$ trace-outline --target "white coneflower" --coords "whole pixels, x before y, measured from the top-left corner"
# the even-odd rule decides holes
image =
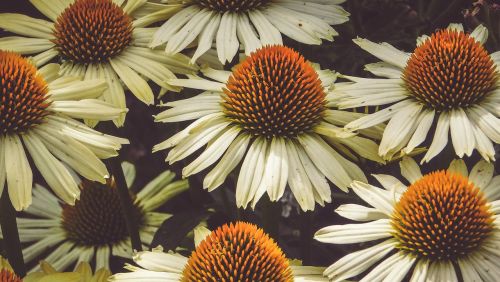
[[[324,274],[334,281],[343,281],[348,278],[363,275],[361,281],[402,281],[407,276],[411,276],[410,281],[458,281],[458,271],[464,281],[497,281],[500,276],[500,253],[500,233],[498,217],[500,209],[500,176],[493,177],[494,171],[493,165],[483,160],[477,163],[469,173],[463,160],[454,160],[447,170],[435,171],[423,176],[415,160],[405,157],[401,163],[401,174],[411,183],[408,187],[397,179],[389,175],[374,175],[385,189],[354,181],[352,188],[356,194],[372,207],[350,204],[340,206],[336,212],[342,216],[362,223],[330,226],[320,230],[315,234],[315,239],[322,242],[336,244],[348,244],[378,242],[363,250],[354,252],[343,257],[328,268]]]
[[[41,271],[31,273],[26,276],[21,282],[87,282],[107,282],[112,273],[109,270],[104,268],[100,269],[93,274],[93,272],[89,264],[84,262],[79,263],[76,268],[74,272],[59,272],[46,262],[42,261],[40,264]],[[4,282],[6,281],[0,280],[0,281]],[[8,279],[6,282],[10,282]]]
[[[86,178],[94,181],[105,182],[109,172],[100,159],[116,156],[122,144],[127,144],[128,140],[102,134],[73,119],[113,120],[125,111],[95,98],[101,95],[106,88],[105,81],[97,79],[84,82],[74,77],[58,77],[59,65],[50,64],[38,70],[32,63],[17,54],[0,50],[0,195],[7,183],[9,195],[15,210],[23,210],[32,203],[31,191],[32,187],[32,170],[28,160],[28,153],[36,167],[48,184],[59,197],[67,203],[73,204],[79,196],[80,192],[67,166]]]
[[[185,3],[184,7],[167,21],[153,36],[150,47],[157,47],[166,43],[166,54],[175,54],[186,48],[197,39],[197,50],[193,57],[193,62],[212,47],[212,43],[215,41],[219,60],[223,63],[231,61],[237,53],[242,43],[248,55],[261,46],[268,45],[283,44],[281,33],[301,43],[320,45],[323,39],[331,41],[338,33],[330,26],[347,22],[349,14],[340,6],[345,0],[324,1],[320,0],[308,1],[284,0],[243,0],[239,1],[225,0],[189,0],[181,2]]]
[[[49,18],[52,22],[19,14],[0,14],[0,28],[26,37],[15,36],[0,38],[0,49],[13,51],[23,54],[39,54],[32,58],[38,67],[56,57],[63,62],[61,73],[84,77],[84,81],[99,78],[106,80],[108,88],[100,98],[121,108],[126,107],[123,83],[137,98],[147,104],[154,104],[154,96],[151,88],[143,77],[150,79],[165,90],[179,91],[179,88],[171,86],[164,81],[176,77],[174,73],[186,74],[196,71],[196,66],[189,64],[189,58],[180,54],[167,56],[161,51],[157,51],[147,48],[147,43],[157,28],[144,28],[153,21],[167,18],[169,14],[178,8],[172,6],[164,8],[147,16],[142,10],[152,8],[145,5],[146,1],[79,0],[66,1],[54,0],[29,0],[38,10]],[[115,121],[119,125],[123,125],[125,114]],[[137,19],[132,19],[134,14],[142,15]]]
[[[81,185],[81,196],[74,206],[63,204],[46,189],[41,186],[35,187],[34,192],[35,202],[26,211],[26,215],[17,218],[21,242],[26,243],[23,253],[26,263],[37,259],[48,250],[51,250],[43,260],[51,263],[57,270],[64,270],[78,262],[93,262],[95,257],[96,269],[104,267],[109,269],[109,261],[111,256],[118,256],[131,259],[133,252],[125,219],[121,211],[120,201],[115,183],[112,179],[105,185],[84,180]],[[134,202],[132,213],[139,226],[140,237],[145,248],[149,246],[158,227],[171,215],[154,211],[176,195],[188,189],[188,184],[187,180],[173,181],[176,175],[168,170],[154,179],[136,194],[130,192]],[[134,170],[129,168],[124,171],[129,187],[135,177]]]
[[[447,144],[450,133],[455,152],[460,157],[465,155],[470,156],[475,148],[487,160],[494,159],[493,143],[500,143],[500,91],[499,84],[500,52],[489,54],[482,45],[487,39],[487,29],[480,25],[470,34],[465,33],[461,25],[453,24],[448,28],[418,39],[416,48],[412,54],[405,53],[386,43],[378,44],[361,38],[353,41],[361,47],[384,62],[366,65],[366,69],[376,75],[384,77],[371,79],[348,77],[353,83],[337,87],[338,105],[342,108],[352,108],[368,106],[389,106],[377,112],[350,123],[345,127],[351,130],[367,128],[389,120],[380,145],[379,154],[388,159],[397,152],[410,153],[417,146],[425,141],[436,118],[437,124],[432,142],[422,162],[427,162],[440,153]]]
[[[224,225],[212,232],[195,232],[196,248],[188,258],[176,253],[164,253],[159,250],[137,253],[133,260],[141,267],[129,266],[125,267],[133,272],[116,274],[110,278],[110,281],[170,281],[174,282],[207,281],[233,281],[246,282],[263,281],[284,282],[329,281],[322,274],[323,268],[307,266],[295,265],[287,259],[277,244],[263,230],[252,224],[241,222]]]
[[[171,108],[155,116],[157,122],[173,122],[196,120],[182,131],[154,147],[154,151],[171,148],[166,161],[174,163],[187,157],[208,144],[204,152],[195,160],[183,169],[183,177],[195,174],[217,163],[204,179],[204,187],[210,191],[220,186],[232,170],[243,160],[236,188],[236,202],[239,207],[255,206],[260,198],[267,192],[273,202],[280,199],[288,184],[303,210],[313,210],[316,202],[322,205],[331,201],[331,191],[325,177],[345,192],[353,179],[364,180],[365,176],[359,167],[343,156],[355,158],[354,153],[376,161],[382,161],[376,153],[377,145],[372,140],[347,133],[340,127],[363,115],[331,109],[328,92],[334,87],[336,76],[332,71],[324,70],[306,61],[300,54],[289,48],[281,46],[268,46],[254,52],[232,72],[204,69],[204,75],[213,80],[198,78],[171,80],[171,84],[206,91],[190,99],[171,102],[165,105]],[[375,138],[379,137],[380,129],[373,129],[362,133]]]

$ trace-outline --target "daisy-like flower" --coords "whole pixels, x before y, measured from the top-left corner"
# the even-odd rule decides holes
[[[0,281],[3,282],[22,282],[23,280],[16,275],[13,269],[10,264],[7,260],[0,256]]]
[[[356,181],[351,185],[355,193],[372,207],[353,204],[342,205],[336,211],[339,215],[362,223],[330,226],[320,230],[315,234],[315,239],[322,242],[336,244],[352,244],[376,241],[374,245],[363,250],[354,252],[345,256],[326,269],[324,274],[334,281],[340,281],[363,274],[361,281],[402,281],[407,275],[411,277],[409,281],[458,281],[456,273],[460,272],[464,281],[497,281],[500,276],[499,260],[500,234],[498,216],[500,209],[500,176],[493,177],[494,169],[492,164],[482,160],[475,165],[469,173],[463,160],[454,160],[447,170],[434,171],[423,176],[418,165],[413,159],[405,157],[400,164],[402,174],[410,184],[407,186],[391,175],[374,175],[384,188],[380,188]]]
[[[105,185],[84,180],[81,184],[81,196],[74,206],[63,204],[46,189],[41,186],[35,187],[34,192],[35,202],[25,211],[25,215],[17,219],[21,242],[26,243],[23,253],[26,263],[38,259],[49,250],[48,256],[42,259],[52,264],[57,270],[65,270],[76,262],[91,262],[95,260],[96,269],[103,267],[109,269],[110,256],[117,256],[131,259],[133,252],[126,224],[126,220],[121,212],[119,196],[115,183],[112,179]],[[154,179],[136,194],[131,191],[131,196],[134,200],[134,215],[139,227],[140,236],[145,248],[148,248],[158,227],[171,215],[154,211],[171,198],[188,189],[188,180],[173,181],[176,175],[170,171],[166,171]],[[126,163],[124,171],[129,188],[133,181],[135,173],[134,167]]]
[[[263,45],[283,45],[281,33],[297,41],[307,44],[321,45],[323,39],[330,41],[338,34],[331,26],[347,22],[349,14],[339,5],[346,0],[338,0],[324,1],[320,0],[308,1],[284,0],[189,0],[187,1],[173,1],[186,3],[182,9],[168,20],[154,35],[150,47],[157,47],[166,43],[166,54],[174,54],[180,52],[197,39],[197,49],[192,59],[193,63],[210,48],[215,40],[219,60],[224,64],[231,61],[238,52],[241,41],[248,55]]]
[[[275,242],[263,230],[252,224],[241,222],[224,225],[212,232],[195,232],[196,248],[188,258],[176,253],[165,253],[160,250],[155,250],[151,252],[140,252],[135,255],[134,260],[140,267],[128,265],[125,267],[132,272],[115,274],[110,280],[119,282],[134,281],[152,282],[157,281],[187,282],[198,281],[237,281],[242,282],[265,281],[282,282],[329,281],[321,274],[324,268],[297,265],[289,261]]]
[[[493,143],[500,143],[500,80],[500,52],[489,54],[483,46],[488,34],[486,27],[479,26],[470,34],[464,33],[462,25],[452,24],[446,29],[438,31],[430,36],[423,36],[417,40],[417,46],[412,54],[405,53],[386,43],[377,44],[364,39],[355,39],[354,43],[383,61],[367,65],[365,69],[378,76],[385,77],[371,79],[352,77],[346,77],[354,82],[337,87],[338,104],[340,108],[351,108],[369,106],[388,106],[381,110],[350,123],[345,127],[351,130],[367,128],[389,120],[380,145],[379,154],[388,159],[397,152],[409,153],[426,140],[433,123],[437,118],[437,124],[432,142],[422,162],[427,162],[441,152],[448,142],[449,134],[457,156],[471,155],[474,149],[478,150],[482,157],[488,160],[494,159]]]
[[[123,83],[137,98],[147,104],[154,104],[154,96],[151,88],[143,77],[151,80],[165,90],[179,91],[181,89],[169,85],[164,81],[176,77],[174,73],[193,73],[197,67],[189,64],[189,58],[180,54],[166,56],[164,52],[148,49],[147,45],[156,28],[144,28],[152,22],[166,18],[178,8],[170,6],[164,7],[153,13],[146,13],[151,9],[145,1],[131,0],[124,1],[100,0],[29,0],[38,10],[49,18],[52,22],[19,14],[0,14],[0,28],[26,37],[15,36],[0,38],[0,49],[11,50],[24,54],[38,54],[32,58],[36,65],[40,66],[56,57],[63,62],[61,73],[80,76],[87,80],[101,78],[107,82],[108,88],[102,95],[102,99],[120,108],[126,107]],[[115,120],[116,125],[123,125],[125,113]],[[133,15],[141,16],[134,20]]]
[[[107,269],[102,268],[97,271],[94,275],[89,264],[84,262],[79,263],[74,272],[59,272],[46,262],[42,261],[40,264],[41,271],[30,273],[21,281],[26,282],[93,282],[107,282],[110,276],[111,276],[111,272]],[[10,282],[9,280],[6,281]]]
[[[62,77],[58,76],[59,66],[52,63],[38,70],[31,62],[17,54],[0,50],[0,192],[1,194],[7,182],[9,196],[15,209],[19,211],[29,206],[32,201],[31,189],[33,177],[27,154],[28,153],[37,169],[56,194],[67,203],[73,204],[81,192],[67,167],[69,167],[84,177],[94,181],[105,182],[109,172],[100,159],[116,156],[122,144],[127,144],[128,140],[102,134],[73,119],[113,120],[125,111],[95,98],[107,88],[104,80],[95,79],[84,82],[74,77]]]
[[[157,122],[176,122],[197,119],[190,126],[154,147],[154,151],[171,148],[166,160],[172,164],[187,157],[206,145],[205,151],[197,158],[183,169],[183,177],[187,177],[203,170],[220,160],[204,179],[204,187],[210,191],[221,185],[232,170],[243,160],[236,188],[236,201],[238,206],[246,208],[250,204],[254,207],[266,191],[274,202],[281,198],[288,183],[303,210],[313,210],[316,202],[322,205],[331,201],[331,191],[325,177],[345,191],[353,179],[366,180],[361,168],[340,154],[355,158],[353,152],[372,160],[382,161],[376,152],[378,146],[372,140],[345,132],[341,127],[362,115],[330,109],[329,93],[337,76],[332,71],[324,70],[308,62],[298,52],[283,46],[268,46],[256,51],[231,72],[203,69],[204,75],[210,79],[195,78],[171,80],[170,84],[206,91],[195,97],[165,104],[170,108],[156,116]],[[380,128],[361,132],[373,138],[380,137]]]

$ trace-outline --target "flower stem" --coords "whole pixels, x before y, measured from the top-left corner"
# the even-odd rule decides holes
[[[9,262],[12,266],[16,274],[20,277],[24,277],[26,274],[26,268],[23,257],[21,244],[17,227],[16,216],[16,212],[10,201],[10,198],[8,194],[7,187],[5,187],[3,194],[0,199],[0,224],[3,236],[3,245],[7,258]]]
[[[131,241],[132,248],[137,251],[142,251],[142,245],[139,233],[138,221],[133,213],[134,209],[133,202],[129,190],[127,186],[119,157],[114,158],[109,160],[108,165],[114,178],[116,185],[121,204],[122,213],[125,217],[128,231]]]

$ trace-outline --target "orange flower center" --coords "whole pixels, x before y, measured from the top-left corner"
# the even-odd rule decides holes
[[[202,6],[206,8],[220,12],[245,12],[252,9],[258,8],[265,5],[272,0],[198,0],[197,3]]]
[[[320,120],[325,108],[325,92],[318,75],[314,68],[298,52],[283,46],[271,46],[260,49],[253,53],[235,69],[226,86],[223,105],[227,117],[252,134],[270,138],[275,136],[292,137],[311,130]]]
[[[395,236],[399,241],[399,248],[420,257],[424,257],[433,260],[453,260],[473,252],[490,235],[493,228],[493,215],[489,208],[488,202],[482,192],[464,176],[446,171],[438,171],[429,174],[412,184],[402,196],[395,208],[392,220],[392,224],[395,230]]]
[[[55,27],[54,34],[56,38],[54,42],[65,59],[78,63],[84,64],[97,63],[105,61],[121,53],[132,41],[132,23],[131,19],[120,7],[110,0],[77,0],[67,7],[58,18]]]
[[[225,225],[212,232],[193,252],[183,272],[181,282],[196,282],[200,281],[213,282],[228,282],[232,281],[247,282],[292,282],[293,280],[291,271],[289,267],[288,261],[281,250],[273,240],[266,234],[262,230],[251,224],[240,222],[233,224]]]
[[[12,272],[7,269],[3,269],[1,270],[0,271],[0,282],[22,282],[22,279],[18,277],[15,273]]]
[[[408,62],[403,74],[403,78],[410,93],[419,101],[437,110],[443,110],[461,107],[467,107],[479,102],[495,87],[498,75],[495,64],[484,47],[471,36],[463,32],[447,29],[435,33],[416,48]]]
[[[108,244],[115,244],[127,238],[128,236],[126,221],[121,210],[120,201],[116,185],[113,180],[104,185],[85,180],[82,182],[80,199],[72,206],[67,204],[63,205],[62,220],[62,225],[67,234],[67,238],[78,244],[88,246],[96,246]],[[143,212],[139,206],[134,205],[134,214],[139,224],[143,219]]]
[[[32,127],[43,122],[44,117],[50,113],[47,109],[50,104],[47,100],[47,92],[48,94],[47,84],[41,75],[37,74],[37,68],[29,61],[15,53],[2,51],[0,49],[0,134],[17,133],[23,132]]]

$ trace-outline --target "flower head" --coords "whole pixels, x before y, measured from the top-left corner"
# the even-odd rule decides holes
[[[223,63],[231,62],[237,53],[241,42],[245,49],[247,55],[261,47],[267,45],[283,45],[282,34],[302,43],[320,45],[323,39],[331,41],[338,33],[330,26],[347,22],[349,14],[340,5],[343,1],[334,1],[330,3],[323,1],[309,1],[300,3],[292,0],[279,1],[275,0],[244,0],[240,1],[220,0],[190,0],[174,15],[160,27],[154,35],[150,47],[156,47],[166,44],[165,51],[169,54],[177,53],[187,48],[198,37],[198,46],[192,60],[193,63],[202,55],[209,50],[215,40],[219,60]]]
[[[126,108],[124,89],[129,89],[138,99],[147,104],[154,104],[154,93],[146,80],[151,80],[162,88],[160,96],[168,90],[179,91],[180,89],[164,82],[177,76],[173,73],[190,74],[197,70],[197,66],[189,63],[189,58],[181,54],[169,55],[147,48],[148,41],[157,28],[146,28],[152,22],[164,19],[181,5],[169,5],[152,14],[147,13],[146,0],[139,3],[132,1],[92,0],[79,0],[62,2],[54,0],[31,2],[37,9],[51,20],[36,19],[25,15],[6,13],[0,15],[0,28],[21,36],[0,37],[0,49],[14,51],[24,54],[35,55],[31,58],[36,66],[41,66],[55,58],[62,63],[60,73],[80,77],[87,81],[103,79],[109,88],[101,93],[101,99],[122,109]],[[124,125],[125,111],[113,120],[118,125]],[[95,124],[96,120],[88,119],[86,123]]]
[[[498,53],[489,54],[482,44],[486,41],[488,32],[483,26],[479,26],[470,34],[464,32],[462,25],[452,24],[446,29],[438,31],[430,36],[422,36],[417,41],[417,45],[412,54],[405,53],[385,43],[377,44],[364,39],[356,39],[354,43],[379,58],[382,62],[366,65],[366,69],[374,74],[385,78],[366,79],[353,77],[346,77],[353,81],[336,89],[337,103],[340,108],[353,108],[363,106],[388,106],[381,110],[346,125],[349,130],[356,130],[370,127],[389,120],[380,144],[379,155],[387,159],[401,151],[407,155],[425,141],[431,130],[434,120],[437,119],[437,124],[432,142],[422,162],[429,161],[442,151],[448,143],[449,132],[453,146],[458,157],[471,156],[474,149],[478,150],[482,157],[488,160],[494,160],[493,143],[500,143],[499,132],[500,125],[497,96],[500,95],[499,81],[500,75],[499,68]]]
[[[331,109],[330,92],[334,87],[335,73],[322,69],[307,61],[297,52],[284,46],[268,46],[254,52],[231,72],[221,71],[207,68],[202,71],[208,79],[199,78],[170,80],[171,84],[206,91],[190,99],[171,102],[166,104],[170,108],[156,116],[158,122],[175,122],[197,119],[190,126],[155,147],[154,151],[171,148],[166,160],[173,164],[208,144],[204,152],[195,160],[183,169],[184,178],[199,172],[220,160],[204,179],[204,187],[212,191],[222,184],[230,172],[243,160],[236,188],[236,200],[239,207],[255,206],[266,191],[273,201],[280,200],[288,184],[303,210],[313,210],[316,202],[320,204],[331,201],[331,193],[325,177],[345,191],[353,179],[364,180],[365,176],[359,167],[342,155],[356,159],[352,152],[372,160],[381,161],[376,152],[377,145],[372,140],[343,131],[340,127],[363,115]],[[380,129],[376,128],[361,133],[375,139],[379,138]],[[333,147],[342,149],[341,155]]]
[[[18,217],[20,240],[28,245],[23,251],[25,261],[30,262],[40,257],[49,248],[50,254],[43,259],[50,263],[58,270],[66,270],[77,261],[91,262],[95,256],[97,269],[102,267],[109,268],[110,255],[128,258],[132,257],[133,252],[125,219],[122,212],[116,185],[112,177],[106,184],[97,183],[84,180],[81,185],[81,196],[74,206],[60,203],[48,190],[41,186],[37,186],[34,193],[36,202],[26,210],[27,216]],[[188,188],[188,181],[173,181],[176,175],[168,170],[154,179],[137,193],[130,192],[134,200],[133,211],[134,219],[139,227],[142,242],[145,246],[149,246],[157,229],[171,215],[154,211],[173,197],[184,191]],[[130,163],[123,163],[124,171],[128,180],[129,188],[132,184],[135,176],[135,168]]]
[[[0,50],[0,119],[0,195],[7,182],[9,196],[16,210],[23,210],[31,204],[32,172],[26,152],[28,152],[34,164],[49,185],[59,197],[69,204],[73,204],[79,197],[80,192],[75,181],[67,167],[63,163],[87,179],[94,181],[105,182],[109,172],[100,159],[116,156],[122,144],[127,144],[127,140],[103,134],[91,129],[74,119],[113,120],[125,111],[95,98],[101,95],[106,88],[105,80],[94,79],[83,82],[77,77],[59,75],[59,65],[51,64],[38,69],[28,60],[15,53]]]
[[[158,279],[170,279],[174,281],[239,281],[244,282],[261,281],[278,282],[301,281],[328,281],[321,275],[322,267],[304,267],[288,260],[279,247],[263,230],[252,224],[241,222],[237,222],[233,224],[226,224],[213,231],[195,230],[195,239],[197,246],[189,258],[173,253],[164,253],[158,249],[152,252],[140,252],[134,257],[134,261],[142,267],[127,266],[131,273],[120,273],[111,277],[111,281],[129,281],[135,279],[143,281]]]
[[[464,281],[495,281],[500,268],[492,263],[497,259],[498,239],[500,235],[496,219],[500,202],[497,184],[500,176],[493,177],[493,165],[483,160],[477,163],[469,173],[462,159],[453,161],[447,170],[439,170],[423,175],[413,159],[405,157],[401,163],[401,173],[411,183],[407,186],[392,176],[386,175],[374,175],[385,189],[358,182],[352,184],[353,191],[372,207],[367,207],[353,204],[341,205],[336,212],[346,218],[367,223],[328,226],[318,231],[314,237],[321,242],[337,244],[348,244],[375,241],[381,239],[385,240],[363,250],[351,253],[330,266],[324,273],[334,281],[339,281],[359,275],[363,275],[362,281],[386,280],[391,281],[402,281],[409,274],[413,281],[457,281],[457,274],[455,268],[459,269]],[[381,259],[382,261],[372,269],[370,268]]]

